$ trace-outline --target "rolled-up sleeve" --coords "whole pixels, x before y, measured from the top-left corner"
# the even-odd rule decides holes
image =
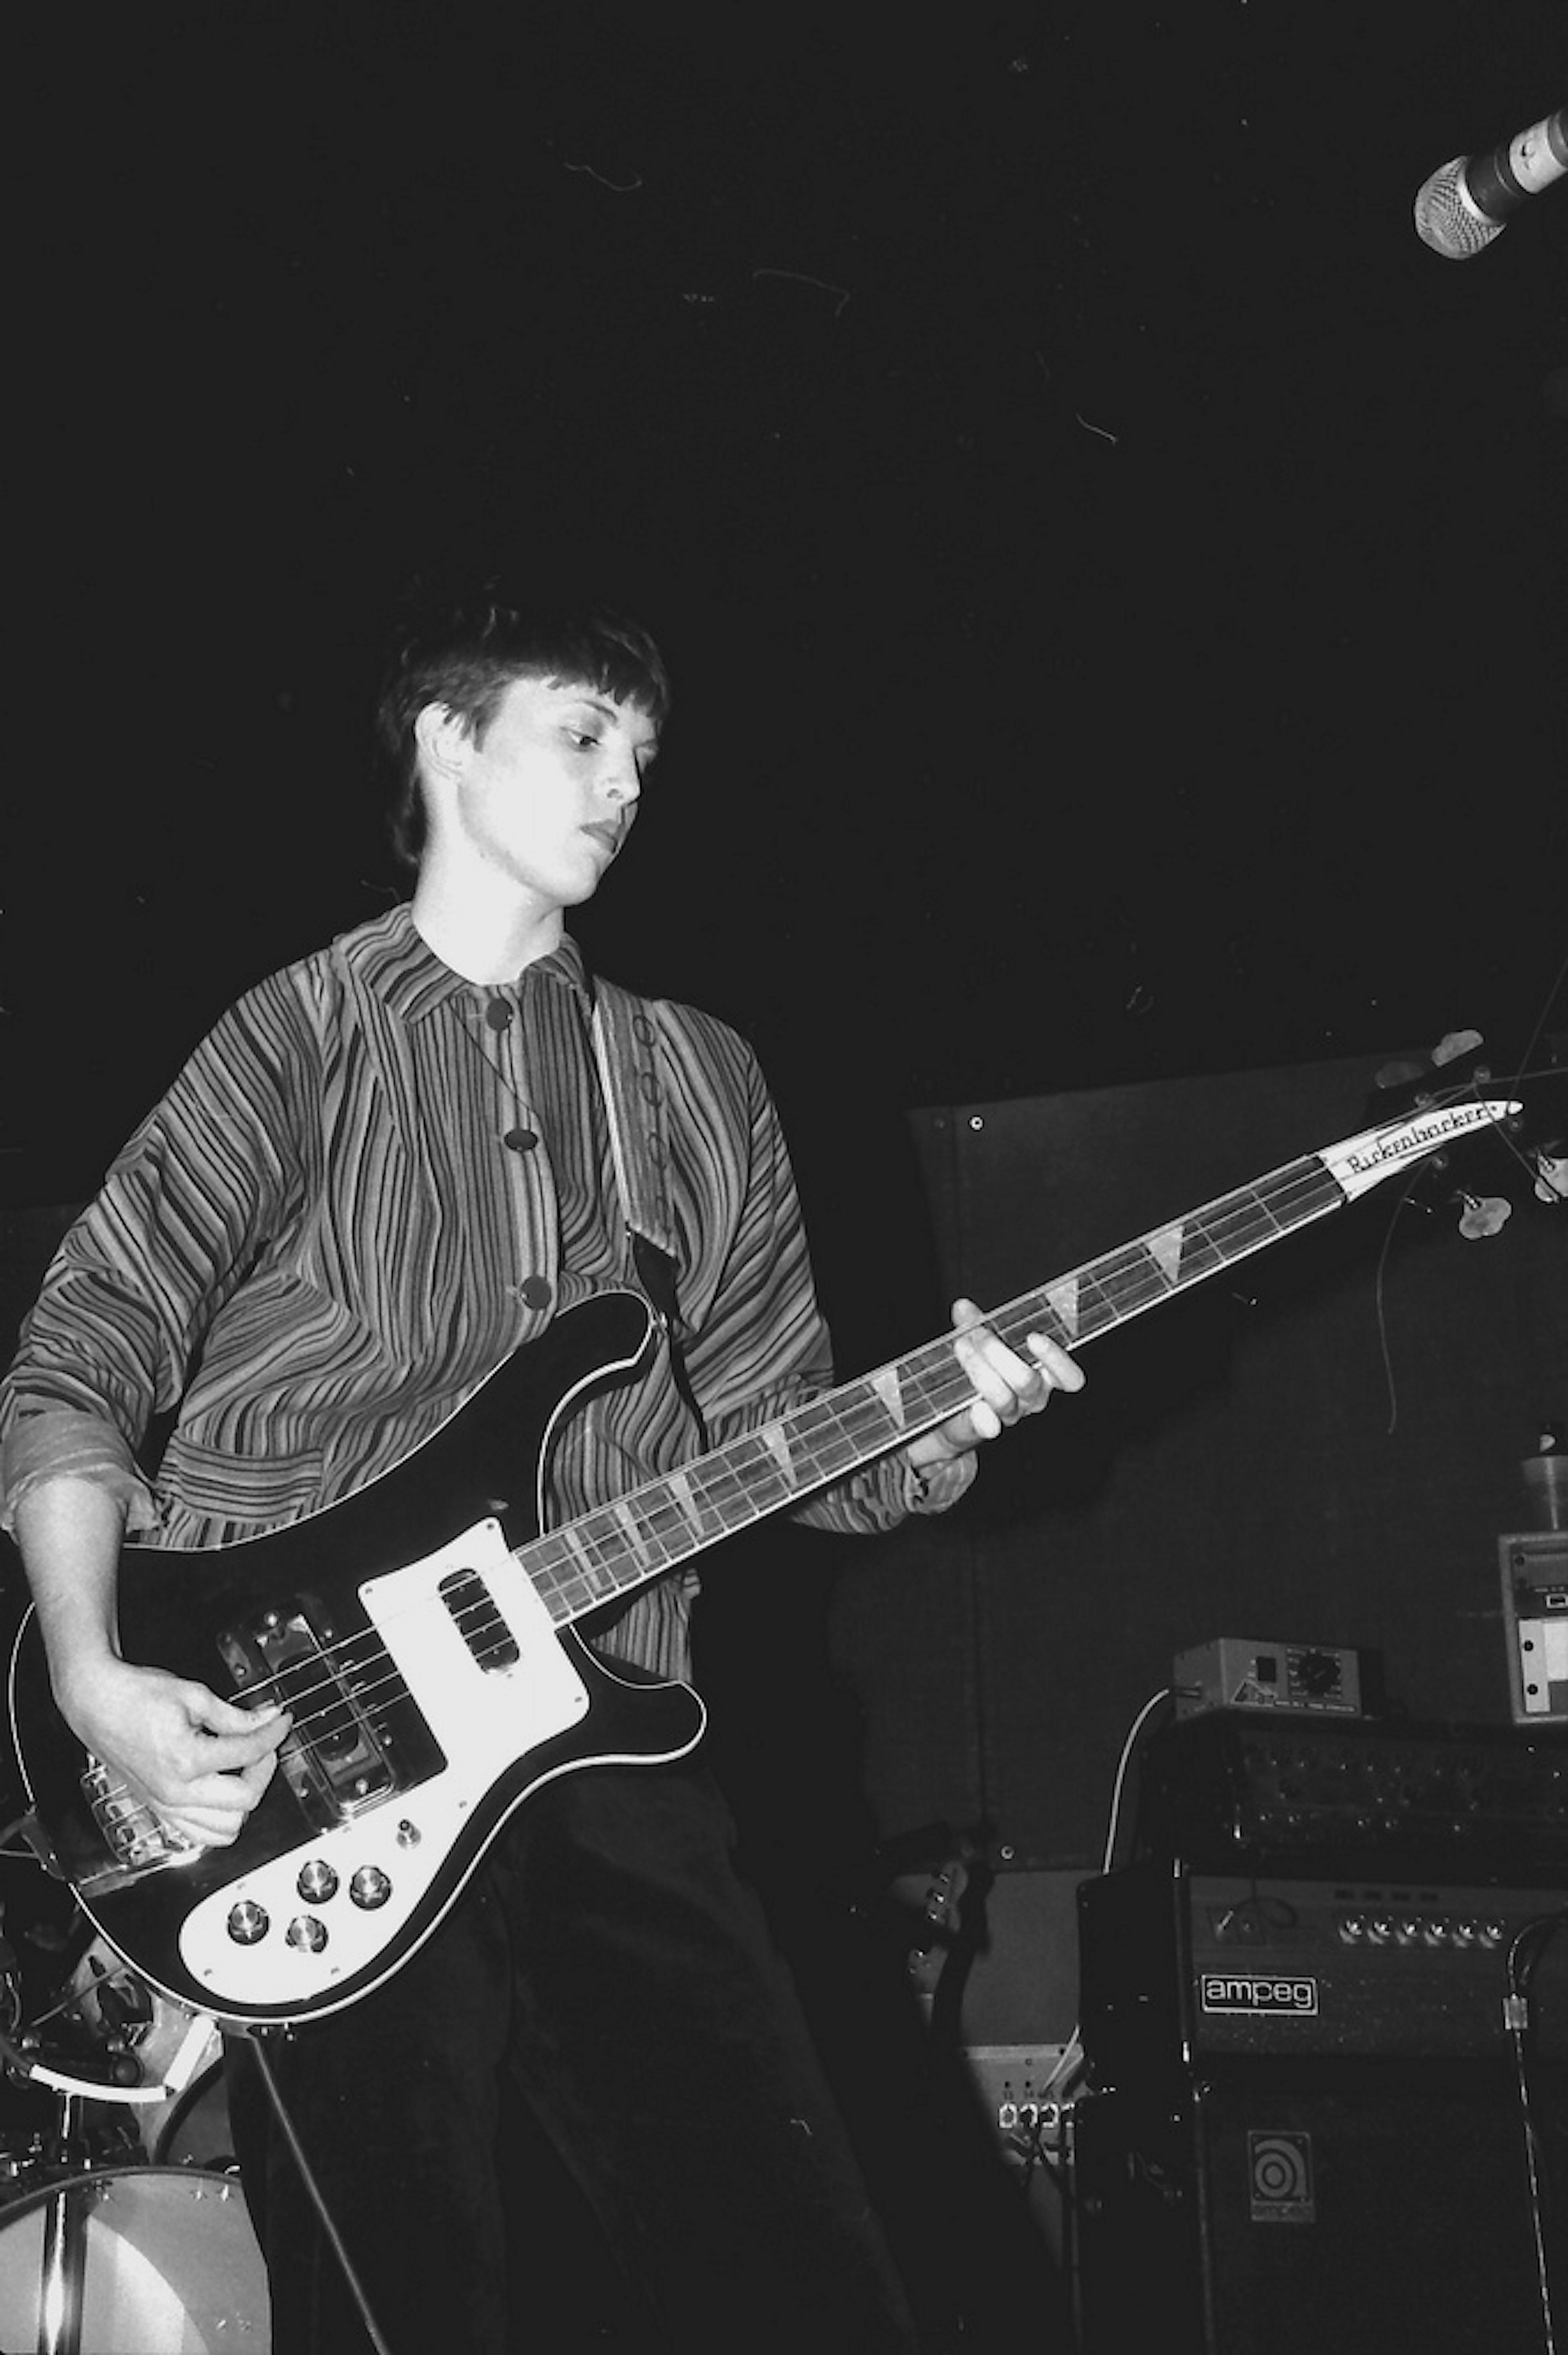
[[[155,1524],[158,1508],[137,1458],[155,1416],[175,1406],[213,1313],[240,1278],[289,1189],[292,1152],[283,1076],[264,1024],[242,1000],[202,1042],[166,1095],[119,1156],[98,1195],[67,1232],[24,1324],[16,1354],[0,1389],[0,1526],[12,1529],[17,1505],[29,1489],[62,1475],[99,1481],[123,1498],[133,1530]]]
[[[59,1476],[89,1480],[109,1490],[125,1508],[127,1528],[133,1531],[155,1526],[158,1517],[152,1492],[120,1430],[103,1416],[70,1408],[41,1407],[19,1412],[0,1449],[0,1528],[13,1533],[18,1508],[30,1491]]]

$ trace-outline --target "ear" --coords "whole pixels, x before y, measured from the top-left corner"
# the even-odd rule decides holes
[[[422,708],[414,719],[414,736],[423,773],[431,783],[451,779],[461,773],[473,750],[473,739],[465,721],[444,703],[433,702]]]

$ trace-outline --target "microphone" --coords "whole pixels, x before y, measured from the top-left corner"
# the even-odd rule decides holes
[[[1561,108],[1486,155],[1455,158],[1434,174],[1418,191],[1413,208],[1415,226],[1424,242],[1442,257],[1464,261],[1491,243],[1519,207],[1568,172],[1568,109]]]

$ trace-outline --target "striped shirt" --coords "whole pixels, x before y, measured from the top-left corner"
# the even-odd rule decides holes
[[[0,1394],[5,1525],[28,1485],[68,1469],[106,1481],[124,1495],[132,1534],[147,1543],[207,1548],[297,1519],[388,1470],[432,1433],[508,1354],[581,1299],[635,1280],[588,1021],[594,989],[570,939],[504,991],[471,985],[426,947],[405,904],[259,984],[224,1015],[124,1150],[56,1254]],[[664,1103],[662,1185],[685,1384],[674,1378],[667,1338],[641,1382],[600,1392],[561,1427],[549,1465],[552,1520],[568,1519],[765,1422],[830,1383],[830,1354],[784,1142],[754,1056],[735,1033],[699,1010],[619,995],[651,1022]],[[640,1589],[601,1647],[667,1676],[688,1672],[689,1570]],[[923,1499],[901,1457],[878,1462],[795,1509],[797,1518],[844,1530],[883,1530]],[[155,1417],[178,1412],[154,1478],[138,1463]],[[941,1483],[926,1501],[938,1509],[963,1481]]]

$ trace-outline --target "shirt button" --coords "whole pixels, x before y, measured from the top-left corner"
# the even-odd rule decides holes
[[[531,1309],[541,1310],[549,1306],[552,1296],[552,1289],[548,1280],[537,1275],[530,1275],[518,1285],[518,1296],[523,1305]]]
[[[503,1142],[508,1149],[520,1154],[529,1152],[537,1146],[539,1140],[538,1134],[529,1128],[518,1126],[510,1129],[504,1134]]]

